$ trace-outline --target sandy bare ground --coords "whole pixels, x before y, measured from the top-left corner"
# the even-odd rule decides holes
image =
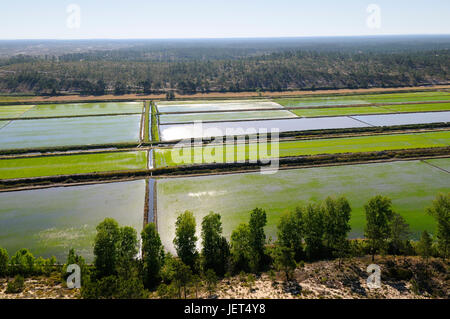
[[[438,298],[450,298],[449,264],[436,259],[436,263],[444,266],[433,268],[432,262],[429,267],[431,281],[431,285],[435,285],[442,292],[441,296],[433,295],[428,292],[415,293],[410,280],[397,280],[387,275],[388,269],[388,262],[393,257],[378,257],[375,261],[381,268],[381,288],[374,289],[369,288],[367,284],[368,273],[366,271],[367,266],[372,263],[370,256],[344,261],[340,268],[337,261],[323,261],[306,264],[302,267],[295,270],[292,281],[287,283],[283,274],[277,273],[275,278],[270,278],[269,274],[264,274],[257,278],[254,283],[249,284],[247,279],[239,276],[224,280],[219,284],[215,293],[218,298],[223,299],[322,299],[411,299]],[[399,267],[410,270],[415,274],[416,269],[424,263],[419,257],[398,257],[396,263]],[[201,297],[208,298],[208,293],[203,293]]]
[[[388,257],[377,256],[374,263],[369,256],[344,260],[340,267],[337,260],[306,263],[295,270],[290,281],[286,282],[284,273],[279,272],[271,275],[264,273],[252,280],[248,281],[248,275],[244,274],[221,280],[212,292],[208,292],[206,285],[203,281],[196,289],[192,286],[188,290],[188,298],[251,299],[411,299],[421,299],[450,298],[450,262],[435,258],[430,258],[427,265],[420,257]],[[0,299],[72,299],[80,297],[80,290],[71,290],[64,287],[58,273],[54,273],[51,277],[26,278],[24,291],[17,294],[6,294],[7,279],[0,279]],[[397,278],[392,275],[392,269],[399,269],[411,271],[412,279],[420,278],[420,273],[428,272],[427,280],[428,290],[418,292],[413,287],[411,278]],[[367,287],[367,266],[373,263],[381,266],[381,287],[376,289]],[[150,292],[149,298],[158,298],[157,292]]]
[[[414,87],[390,88],[349,89],[326,90],[304,91],[269,92],[261,92],[260,94],[256,92],[231,92],[221,93],[217,92],[211,93],[199,93],[187,95],[175,94],[176,99],[207,99],[212,98],[216,99],[225,98],[243,98],[266,97],[307,96],[338,94],[353,94],[376,93],[385,92],[420,91],[424,91],[444,89],[450,89],[450,85],[440,85],[438,86],[422,86]],[[148,95],[134,94],[127,94],[125,95],[84,96],[74,95],[48,97],[38,96],[15,101],[16,102],[57,102],[82,101],[123,100],[143,100],[148,99],[157,100],[161,100],[165,99],[165,94],[152,94]]]
[[[7,279],[0,279],[0,299],[73,299],[78,298],[80,293],[79,290],[72,290],[67,288],[63,286],[59,277],[57,273],[53,276],[49,277],[43,277],[31,278],[25,279],[24,289],[21,293],[13,294],[8,294],[5,292],[7,285]]]

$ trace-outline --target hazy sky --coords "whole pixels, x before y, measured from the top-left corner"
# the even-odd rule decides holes
[[[308,36],[378,35],[391,34],[450,34],[450,0],[307,0],[225,0],[221,1],[209,0],[74,0],[70,1],[60,0],[0,0],[0,39],[70,39],[93,38],[198,38],[249,37]],[[372,8],[371,14],[367,12],[369,4],[376,4]],[[366,23],[370,15],[370,24]],[[77,13],[80,8],[79,20]]]

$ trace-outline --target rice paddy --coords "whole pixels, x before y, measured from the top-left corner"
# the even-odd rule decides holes
[[[383,94],[361,95],[335,96],[310,98],[309,97],[303,98],[295,98],[275,99],[274,101],[286,107],[301,107],[322,106],[345,105],[354,105],[376,103],[390,103],[413,102],[442,101],[450,101],[450,92],[416,92],[414,93],[401,93]]]
[[[297,116],[289,111],[285,110],[269,110],[265,111],[250,111],[228,112],[189,113],[185,114],[172,114],[160,115],[160,124],[174,123],[187,122],[201,121],[205,122],[214,121],[224,121],[241,120],[264,119],[289,118],[294,118]]]
[[[0,159],[0,179],[10,179],[49,176],[102,172],[139,170],[146,169],[148,160],[147,155],[147,151],[137,151],[135,152],[110,152],[89,154],[42,156],[22,158]]]
[[[110,102],[105,103],[87,103],[65,104],[51,104],[37,105],[25,112],[22,116],[23,118],[44,117],[49,117],[80,116],[110,114],[126,114],[133,113],[138,114],[142,113],[143,103],[141,102],[122,102],[118,103]]]
[[[65,262],[68,251],[73,248],[89,262],[93,262],[93,244],[96,232],[95,226],[107,217],[115,218],[121,225],[133,226],[139,234],[143,225],[143,217],[145,194],[145,180],[122,182],[117,183],[50,188],[24,191],[0,193],[0,247],[7,249],[9,255],[13,255],[18,249],[27,248],[36,256],[48,257],[55,256],[59,262]]]
[[[33,105],[8,105],[4,106],[0,106],[0,119],[11,118],[15,118],[19,117],[25,113],[27,111],[34,107]]]
[[[329,195],[346,196],[353,208],[350,238],[362,237],[365,220],[363,206],[371,196],[382,194],[392,198],[395,210],[404,216],[411,227],[415,240],[421,230],[434,231],[434,220],[424,212],[438,192],[449,192],[450,158],[284,170],[271,175],[252,173],[148,180],[149,222],[156,213],[159,233],[166,248],[173,253],[175,219],[180,212],[191,209],[196,217],[199,237],[201,218],[211,211],[221,213],[225,235],[229,238],[231,232],[239,223],[248,221],[250,211],[256,207],[264,208],[268,214],[267,234],[276,239],[276,227],[280,214],[311,201],[320,201]],[[201,148],[203,155],[209,155],[200,160],[194,156],[200,148],[183,157],[182,164],[172,157],[172,149],[161,145],[149,150],[149,144],[137,144],[150,141],[151,131],[158,132],[158,125],[151,125],[148,115],[141,119],[143,102],[94,103],[0,106],[0,148],[3,152],[27,149],[39,149],[39,153],[3,156],[0,160],[0,180],[54,176],[82,174],[152,169],[154,160],[157,168],[230,161],[228,154],[233,153],[233,161],[264,160],[273,158],[272,144],[211,144]],[[443,122],[450,121],[450,92],[420,92],[413,93],[367,95],[269,100],[166,101],[157,103],[159,112],[173,112],[177,114],[159,114],[159,135],[163,142],[199,137],[207,138],[248,134],[274,129],[284,132]],[[93,260],[93,242],[96,225],[106,217],[112,217],[122,225],[133,226],[139,233],[143,226],[146,180],[127,182],[103,183],[77,186],[57,187],[0,193],[0,247],[6,248],[10,255],[20,248],[29,248],[35,256],[49,257],[53,255],[63,262],[69,249],[73,248],[89,261]],[[450,146],[450,131],[436,131],[429,132],[281,141],[278,148],[280,157],[442,147]],[[343,105],[355,105],[343,108],[333,107],[287,111],[283,106]],[[363,106],[357,105],[371,103],[391,103],[423,100],[423,104]],[[51,147],[73,146],[73,152],[49,153]],[[88,145],[104,145],[102,150],[80,151]],[[127,142],[133,150],[119,151],[114,148]],[[157,191],[157,200],[153,211],[153,190]],[[193,121],[203,121],[200,131]],[[425,103],[425,101],[448,101],[449,103]],[[221,137],[213,142],[221,143]]]
[[[272,175],[264,175],[257,173],[180,178],[159,180],[157,184],[158,204],[158,230],[164,245],[169,251],[174,251],[172,242],[174,235],[175,220],[179,213],[189,210],[193,212],[197,220],[197,235],[199,235],[202,218],[211,211],[221,214],[225,236],[229,238],[233,229],[243,222],[248,222],[251,210],[257,207],[265,209],[268,215],[266,234],[274,239],[276,238],[276,226],[280,216],[284,212],[292,210],[311,201],[315,202],[323,200],[327,196],[345,196],[350,202],[352,210],[350,238],[358,238],[363,236],[365,221],[363,205],[372,197],[379,194],[392,198],[394,210],[402,215],[410,225],[413,238],[418,239],[420,232],[424,230],[434,232],[435,224],[434,219],[425,213],[426,207],[430,206],[437,193],[449,191],[450,181],[448,173],[420,161],[382,163],[312,168],[280,171]],[[439,165],[450,165],[450,159],[442,159]]]
[[[157,103],[157,107],[159,112],[177,112],[186,113],[200,111],[214,111],[218,112],[228,110],[237,110],[235,111],[243,110],[275,108],[284,109],[280,104],[271,101],[263,100],[217,100],[215,101],[162,101]]]
[[[0,149],[11,149],[38,148],[60,146],[84,145],[135,142],[139,142],[139,131],[141,119],[141,115],[125,115],[121,116],[111,116],[76,118],[63,118],[49,119],[27,120],[16,120],[12,121],[7,125],[0,129]]]
[[[385,113],[408,112],[420,112],[443,111],[450,111],[450,103],[435,103],[433,104],[407,104],[403,105],[369,106],[350,107],[330,108],[301,109],[299,110],[291,110],[291,112],[301,117],[311,117],[328,116],[351,115],[370,114]]]
[[[387,150],[395,150],[421,148],[442,147],[450,146],[450,131],[437,132],[367,136],[340,138],[286,141],[282,141],[278,144],[274,144],[274,147],[278,147],[278,152],[274,153],[270,143],[252,144],[244,144],[242,145],[234,144],[223,146],[222,144],[213,146],[195,147],[192,150],[188,148],[184,149],[176,148],[155,149],[155,159],[156,167],[160,167],[212,163],[226,163],[229,158],[233,160],[261,160],[273,158],[274,154],[278,154],[281,157],[344,153],[359,152],[373,152]],[[196,157],[199,150],[203,157]]]
[[[226,136],[241,135],[245,132],[255,132],[277,130],[280,132],[305,131],[309,130],[330,129],[349,128],[366,127],[370,125],[348,117],[329,117],[327,118],[299,118],[275,120],[242,121],[236,122],[202,123],[201,125],[187,124],[160,125],[161,137],[161,141],[169,141],[203,137],[204,138],[219,136]]]

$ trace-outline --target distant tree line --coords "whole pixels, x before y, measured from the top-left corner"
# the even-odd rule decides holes
[[[256,50],[257,54],[250,51],[234,57],[237,53],[229,52],[230,48],[224,48],[202,54],[200,49],[183,55],[180,51],[172,58],[157,59],[155,51],[149,57],[142,52],[138,54],[135,50],[123,50],[107,55],[99,53],[97,59],[93,53],[84,53],[65,55],[51,59],[32,56],[16,56],[0,60],[0,93],[26,93],[47,94],[78,93],[88,95],[139,93],[159,93],[176,91],[185,94],[217,92],[272,91],[328,89],[413,86],[448,83],[450,78],[449,68],[450,54],[449,49],[412,50],[399,52],[343,50],[285,50],[279,53],[272,50]]]
[[[306,261],[339,258],[339,267],[343,259],[371,254],[373,261],[376,254],[407,255],[421,255],[427,263],[430,256],[448,258],[450,250],[450,194],[445,195],[439,194],[426,212],[437,221],[437,231],[433,237],[425,230],[418,242],[411,241],[409,226],[401,215],[394,211],[390,199],[379,195],[372,198],[364,206],[366,221],[363,240],[349,240],[351,208],[346,198],[328,198],[320,203],[312,203],[282,215],[277,226],[278,231],[276,243],[267,238],[264,229],[267,223],[267,216],[264,210],[257,208],[250,212],[249,222],[241,224],[232,232],[230,242],[224,237],[220,214],[211,212],[201,220],[201,249],[197,251],[196,221],[193,212],[187,211],[179,215],[176,221],[175,237],[173,243],[178,257],[165,252],[154,222],[147,224],[141,233],[142,245],[140,254],[136,230],[130,227],[120,227],[115,220],[108,218],[98,225],[94,246],[94,265],[87,265],[82,257],[75,254],[73,249],[69,251],[68,259],[61,272],[63,279],[67,278],[66,265],[78,264],[82,271],[82,298],[146,298],[152,290],[161,298],[184,298],[195,293],[196,297],[202,284],[210,294],[214,292],[218,279],[237,274],[248,274],[247,281],[254,282],[254,273],[280,271],[289,281],[294,270]],[[47,274],[54,270],[55,259],[34,258],[29,251],[23,248],[10,258],[5,249],[0,249],[0,276],[17,276],[9,284],[11,292],[16,292],[23,283],[23,276]],[[413,284],[420,290],[421,282],[415,277]]]

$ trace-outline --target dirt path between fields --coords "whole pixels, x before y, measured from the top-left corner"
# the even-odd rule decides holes
[[[213,99],[223,98],[264,97],[272,98],[277,97],[302,96],[311,96],[337,94],[350,94],[398,92],[417,91],[446,90],[450,89],[450,85],[445,85],[408,87],[392,88],[347,89],[323,90],[317,90],[313,91],[309,90],[302,91],[268,92],[236,92],[238,93],[231,92],[221,93],[217,92],[211,93],[199,93],[188,95],[175,94],[175,99],[204,99],[215,98]],[[22,99],[24,100],[15,100],[14,103],[29,102],[55,102],[59,101],[63,102],[74,101],[115,101],[138,100],[165,100],[166,94],[152,94],[148,95],[132,94],[118,96],[114,95],[96,96],[87,96],[71,95],[65,96],[43,97],[42,96]]]

